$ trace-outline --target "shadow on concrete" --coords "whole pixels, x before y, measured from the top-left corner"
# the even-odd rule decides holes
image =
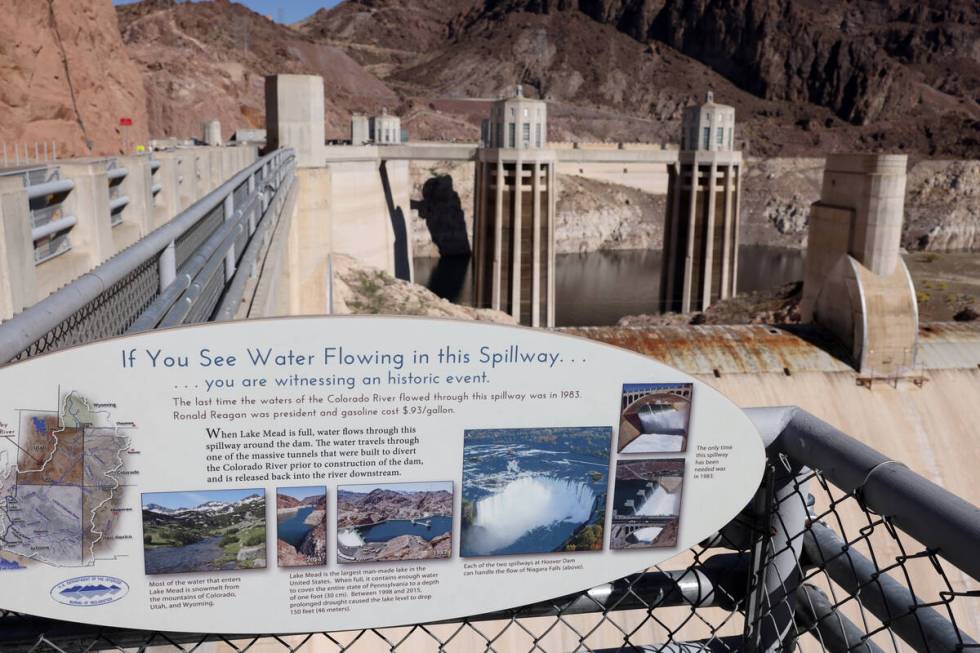
[[[407,220],[401,207],[394,204],[387,170],[386,161],[381,161],[380,172],[385,198],[394,237],[393,249],[395,278],[411,281],[411,264],[409,250]]]
[[[412,208],[418,210],[420,217],[425,221],[432,239],[442,257],[470,257],[471,247],[467,233],[465,218],[459,195],[454,189],[453,178],[449,175],[438,175],[427,180],[422,187],[422,200],[412,201]]]
[[[428,289],[438,296],[455,303],[465,303],[469,298],[464,288],[469,278],[471,255],[461,255],[459,256],[443,256],[439,258],[429,277],[427,284]]]

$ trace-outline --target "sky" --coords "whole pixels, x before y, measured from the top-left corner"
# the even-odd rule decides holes
[[[389,490],[399,492],[433,492],[442,490],[452,493],[453,489],[453,482],[409,482],[407,483],[381,484],[349,485],[338,488],[343,491],[357,493],[368,493],[376,489]]]
[[[171,492],[143,493],[142,498],[142,505],[156,504],[166,508],[174,509],[181,508],[193,508],[210,501],[236,502],[252,494],[264,495],[264,489],[246,489],[244,490],[223,490],[188,492]]]
[[[244,4],[253,10],[277,21],[281,18],[283,23],[293,23],[305,18],[321,8],[335,6],[342,0],[237,0],[240,4]],[[130,4],[139,0],[113,0],[113,5]]]
[[[313,487],[299,487],[277,488],[277,494],[289,496],[298,500],[303,500],[312,496],[324,496],[326,492],[326,488],[322,486],[317,486]]]

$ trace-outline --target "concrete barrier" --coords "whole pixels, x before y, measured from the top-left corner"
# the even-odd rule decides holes
[[[117,164],[126,169],[127,173],[120,183],[118,193],[129,200],[122,212],[122,222],[113,228],[114,251],[119,251],[130,245],[153,229],[154,213],[152,203],[152,175],[149,158],[145,156],[128,156],[116,158]]]
[[[27,194],[21,176],[0,178],[0,266],[0,320],[5,320],[34,302],[36,294],[36,280],[33,251],[32,226]]]

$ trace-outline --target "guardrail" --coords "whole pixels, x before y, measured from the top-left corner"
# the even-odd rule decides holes
[[[130,202],[129,198],[123,194],[121,185],[124,179],[128,176],[128,172],[127,168],[120,166],[117,160],[113,159],[107,159],[106,164],[109,204],[109,216],[110,224],[113,228],[123,223],[123,211]]]
[[[265,239],[270,224],[277,221],[293,182],[294,152],[283,148],[267,155],[241,171],[157,230],[39,302],[0,325],[0,361],[18,360],[64,347],[125,333],[129,330],[211,319],[214,310],[223,298],[231,305],[225,286],[240,291],[246,284],[235,275],[253,273],[254,261],[241,262],[256,232]],[[222,261],[222,275],[216,274],[216,257]]]
[[[77,217],[63,212],[63,201],[75,188],[73,180],[61,178],[60,168],[44,166],[12,173],[23,177],[27,193],[32,228],[31,233],[34,250],[34,264],[39,265],[71,250],[70,230],[77,224]]]
[[[331,633],[251,636],[140,631],[89,626],[0,612],[0,647],[1,651],[143,649],[150,646],[177,651],[193,649],[207,642],[224,642],[239,651],[267,642],[284,651],[492,651],[496,652],[621,651],[669,653],[811,651],[876,653],[880,651],[957,652],[979,648],[969,628],[980,608],[980,509],[798,408],[748,409],[766,444],[768,467],[756,497],[739,516],[707,540],[678,558],[687,566],[674,570],[655,568],[582,592],[539,603],[465,619],[393,628]]]

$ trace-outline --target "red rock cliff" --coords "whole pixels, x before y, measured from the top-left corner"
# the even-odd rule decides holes
[[[28,144],[32,154],[35,142],[57,142],[59,157],[117,154],[147,140],[146,96],[140,71],[130,59],[120,37],[116,14],[110,0],[2,0],[0,15],[0,140],[12,152],[13,143]],[[119,128],[119,120],[124,117],[133,119],[133,127]]]

